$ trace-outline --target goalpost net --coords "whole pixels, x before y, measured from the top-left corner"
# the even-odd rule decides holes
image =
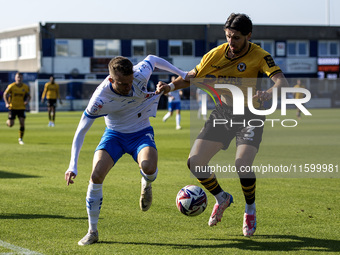
[[[81,111],[85,109],[93,93],[102,80],[88,79],[56,79],[55,83],[59,84],[60,97],[62,101],[61,105],[57,99],[57,107],[58,111]],[[47,79],[38,79],[33,82],[29,82],[30,88],[31,99],[30,104],[30,113],[37,113],[41,111],[46,111],[47,109],[46,99],[44,103],[41,103],[41,97],[44,89],[45,83],[50,81]]]

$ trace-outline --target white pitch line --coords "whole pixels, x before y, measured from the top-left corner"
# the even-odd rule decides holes
[[[28,249],[27,249],[17,246],[11,244],[0,240],[0,246],[5,247],[3,248],[9,249],[17,253],[15,253],[16,254],[20,253],[18,254],[31,255],[42,255],[41,253],[35,252]],[[14,254],[14,253],[0,253],[0,255],[5,254]]]

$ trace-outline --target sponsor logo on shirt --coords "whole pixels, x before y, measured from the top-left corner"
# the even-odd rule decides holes
[[[102,108],[103,106],[103,102],[95,102],[91,108],[91,113],[94,114],[98,114]]]
[[[272,55],[268,55],[264,57],[265,60],[269,68],[274,67],[276,65],[272,57],[270,56]]]

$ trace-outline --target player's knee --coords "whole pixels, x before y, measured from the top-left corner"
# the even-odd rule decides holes
[[[154,174],[156,172],[157,166],[157,162],[155,162],[152,160],[144,160],[140,163],[140,167],[144,173],[149,175],[150,174]]]
[[[239,169],[246,166],[251,166],[251,162],[247,162],[247,160],[241,158],[237,158],[235,161],[235,165],[236,169]]]
[[[202,165],[200,161],[199,161],[197,156],[190,156],[187,161],[187,165],[190,171],[194,173],[196,168]]]
[[[206,164],[204,164],[199,160],[198,160],[197,156],[192,156],[194,157],[189,157],[187,161],[187,165],[189,169],[194,176],[199,179],[203,179],[210,178],[211,176],[211,172],[206,170],[207,168]],[[204,171],[201,170],[204,169]]]
[[[194,156],[189,156],[188,160],[187,161],[187,165],[189,169],[196,168],[194,167],[201,166],[205,166],[207,164],[203,158],[201,157],[203,156],[197,155],[192,155]]]
[[[187,166],[190,170],[190,156],[187,161]]]
[[[14,125],[14,121],[10,120],[7,120],[6,123],[8,127],[12,127]]]
[[[103,176],[97,172],[94,171],[93,173],[92,171],[91,178],[92,183],[97,184],[102,184],[105,178],[105,176]]]

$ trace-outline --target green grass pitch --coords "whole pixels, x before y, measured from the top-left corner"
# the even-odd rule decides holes
[[[79,172],[74,184],[67,187],[64,178],[64,173],[68,166],[72,139],[82,112],[57,112],[56,128],[48,128],[47,113],[27,114],[24,146],[18,145],[18,119],[13,128],[8,128],[5,124],[7,113],[0,113],[0,255],[15,252],[10,247],[19,247],[41,254],[328,254],[339,254],[340,250],[340,195],[340,184],[339,173],[329,178],[316,178],[312,173],[297,178],[262,178],[258,175],[256,196],[258,225],[255,235],[249,239],[242,236],[242,222],[244,207],[244,200],[238,178],[218,178],[222,188],[234,195],[235,203],[225,212],[221,223],[214,227],[208,227],[208,220],[215,201],[212,195],[208,194],[208,207],[205,212],[196,217],[186,217],[177,210],[174,198],[181,187],[190,184],[200,185],[191,177],[185,163],[190,149],[190,111],[182,111],[182,130],[175,131],[175,117],[170,118],[166,123],[161,122],[165,111],[159,111],[156,118],[151,120],[155,130],[155,137],[159,153],[159,174],[153,186],[154,202],[149,211],[143,213],[139,208],[140,184],[141,178],[137,164],[126,154],[109,173],[103,185],[104,199],[99,222],[99,243],[91,246],[79,247],[76,243],[86,234],[88,226],[85,205],[85,197],[92,164],[93,152],[101,137],[105,126],[103,118],[96,120],[86,137],[79,159]],[[255,160],[254,165],[266,164],[279,165],[329,164],[340,165],[340,109],[311,109],[312,116],[303,116],[297,127],[293,128],[276,127],[272,128],[266,124],[260,151]],[[235,153],[235,144],[223,154],[226,164],[233,164]],[[271,117],[276,118],[295,118],[295,111],[290,110],[286,117],[277,112]],[[9,247],[1,244],[4,242],[13,245]]]

